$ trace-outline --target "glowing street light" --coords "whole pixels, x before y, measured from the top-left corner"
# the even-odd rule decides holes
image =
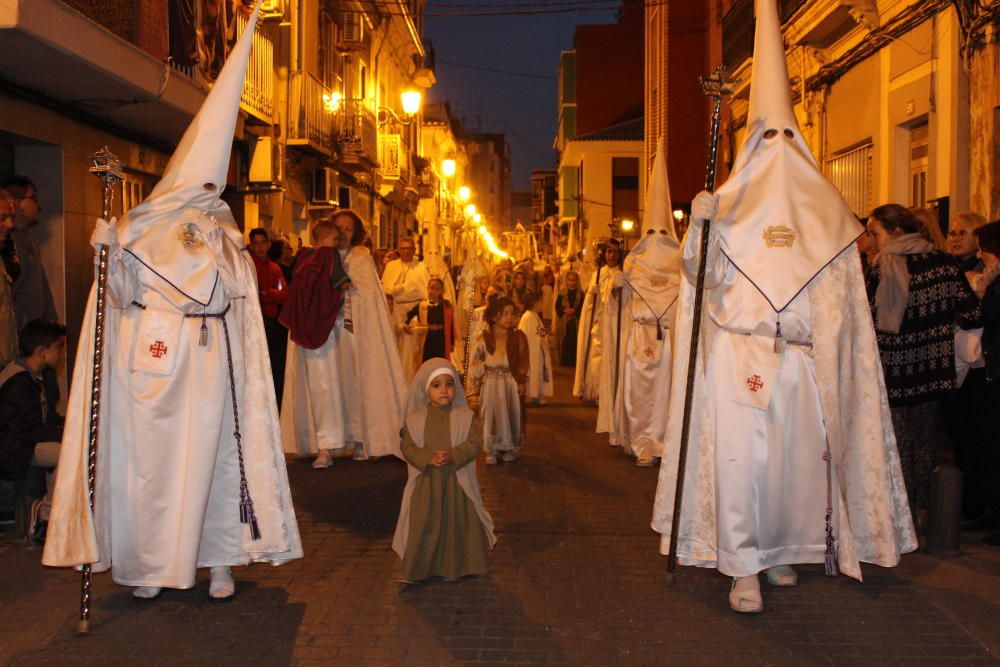
[[[471,189],[467,186],[461,186],[458,190],[458,196],[460,201],[468,201],[471,197]]]
[[[482,223],[482,217],[481,213],[477,212],[475,212],[472,217],[473,217],[473,222],[478,225]]]
[[[412,89],[408,89],[403,92],[401,97],[404,113],[410,116],[416,115],[420,109],[422,101],[422,94],[418,90]]]
[[[677,209],[673,210],[673,216],[677,221],[681,221],[684,217],[684,211],[680,209]]]
[[[620,221],[620,225],[621,231],[625,233],[629,233],[633,231],[635,227],[635,221],[629,218],[625,218]]]
[[[465,214],[471,217],[476,214],[477,208],[475,204],[469,203],[465,208]]]
[[[330,93],[324,93],[322,97],[325,110],[330,113],[336,113],[340,108],[343,98],[342,92],[332,92]]]
[[[455,175],[456,171],[456,161],[453,159],[446,159],[442,161],[442,174],[446,177],[451,177]]]

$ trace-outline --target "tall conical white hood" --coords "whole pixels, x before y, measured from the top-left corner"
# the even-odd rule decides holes
[[[160,180],[146,200],[128,212],[119,225],[119,240],[122,246],[187,296],[200,303],[207,303],[215,286],[217,272],[208,252],[194,237],[190,223],[202,214],[214,218],[229,235],[240,236],[229,208],[220,198],[226,183],[240,101],[259,10],[259,2],[208,95],[180,141]]]
[[[672,305],[676,298],[680,272],[680,252],[673,221],[665,154],[664,140],[660,138],[647,186],[642,237],[628,255],[624,264],[624,271],[630,286],[641,298],[642,302],[648,306],[655,317],[661,316]]]
[[[756,30],[750,100],[745,139],[728,180],[717,192],[719,203],[717,222],[724,252],[778,312],[784,309],[828,263],[855,241],[864,230],[841,195],[823,175],[798,126],[793,109],[776,0],[756,0]]]

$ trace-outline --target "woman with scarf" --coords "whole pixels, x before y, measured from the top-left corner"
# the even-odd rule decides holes
[[[925,527],[929,502],[930,482],[938,440],[942,433],[939,422],[940,400],[956,388],[955,350],[954,339],[956,328],[969,329],[981,326],[980,304],[954,259],[935,249],[920,233],[920,222],[909,210],[897,204],[887,204],[873,210],[866,226],[878,253],[867,286],[873,315],[895,433],[911,510],[919,530]]]

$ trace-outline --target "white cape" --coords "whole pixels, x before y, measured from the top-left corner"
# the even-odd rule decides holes
[[[110,307],[106,308],[104,360],[94,513],[89,510],[87,475],[95,320],[95,287],[91,291],[83,323],[69,398],[56,487],[42,563],[49,566],[77,566],[89,562],[97,572],[120,566],[142,571],[143,565],[112,562],[112,534],[132,534],[133,526],[112,526],[112,503],[124,501],[124,491],[111,488],[114,469],[122,469],[129,454],[115,446],[122,432],[111,433],[124,418],[115,414],[117,403],[111,387],[128,383],[128,378],[114,378],[115,368],[131,355],[117,340],[124,310]],[[226,252],[237,256],[232,263],[242,294],[228,295],[232,309],[226,318],[233,332],[233,360],[236,365],[239,412],[247,481],[262,537],[251,541],[249,527],[242,525],[242,540],[233,554],[206,553],[204,543],[199,550],[198,566],[266,561],[277,564],[302,557],[302,547],[290,495],[261,312],[256,294],[256,273],[250,258],[230,241]],[[177,536],[193,527],[154,525],[143,529],[163,539],[156,544],[135,545],[153,561],[165,560],[156,552],[173,539],[174,548],[189,547]],[[217,494],[234,494],[217,478],[230,476],[235,463],[218,461],[214,469],[210,505],[215,505]],[[177,572],[178,580],[164,581],[161,585],[182,588],[192,585],[193,572]],[[230,430],[221,431],[219,451],[235,452],[235,438]],[[229,391],[218,418],[221,425],[233,416]],[[162,503],[184,503],[184,498],[145,498],[143,508]],[[209,327],[211,337],[221,336],[221,322]],[[238,521],[238,507],[233,502],[231,521]],[[198,328],[197,319],[186,326]],[[240,233],[232,227],[229,237]],[[163,487],[165,480],[158,480],[155,485]],[[166,448],[170,443],[155,443]]]
[[[553,371],[548,331],[538,314],[529,310],[523,314],[517,328],[524,333],[528,341],[530,358],[530,367],[525,394],[526,400],[553,396]]]
[[[900,555],[917,548],[890,417],[881,364],[857,253],[851,247],[828,265],[806,288],[812,320],[813,353],[821,408],[835,468],[837,529],[835,535],[840,571],[860,581],[862,561],[888,567],[898,564]],[[716,567],[718,558],[715,425],[705,418],[708,387],[705,382],[706,351],[712,348],[713,336],[722,335],[706,314],[703,319],[696,370],[689,444],[678,543],[678,560],[685,565]],[[668,428],[668,445],[661,464],[651,527],[662,535],[660,551],[666,555],[671,534],[692,322],[694,287],[685,277],[682,281],[675,328],[674,359]]]

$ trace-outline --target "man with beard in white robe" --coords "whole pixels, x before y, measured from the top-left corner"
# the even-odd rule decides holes
[[[148,200],[127,212],[121,223],[98,221],[92,239],[96,247],[109,246],[104,363],[93,514],[88,507],[88,452],[96,297],[92,289],[69,398],[59,470],[43,563],[50,566],[77,566],[89,562],[97,572],[111,568],[114,582],[135,588],[135,598],[157,598],[162,588],[192,588],[198,566],[211,568],[210,597],[218,599],[231,597],[236,591],[229,567],[256,561],[280,563],[303,556],[290,496],[254,270],[229,208],[222,200],[242,87],[256,22],[255,13]]]
[[[917,546],[895,446],[881,366],[855,242],[864,231],[842,197],[823,176],[799,130],[792,106],[776,0],[759,0],[747,136],[728,180],[714,196],[702,192],[691,207],[694,223],[683,244],[683,281],[678,309],[668,439],[671,445],[662,460],[652,526],[663,535],[660,548],[667,553],[671,530],[678,530],[677,553],[680,563],[715,568],[734,579],[728,602],[735,612],[754,613],[764,610],[757,573],[764,571],[773,586],[795,586],[798,581],[792,563],[824,563],[829,576],[841,572],[861,580],[860,561],[891,567]],[[692,400],[690,436],[679,526],[672,525],[699,252],[703,219],[713,219],[705,279],[706,294]]]
[[[412,237],[407,236],[400,239],[398,249],[400,257],[387,264],[382,276],[383,293],[393,296],[393,319],[405,324],[405,314],[427,297],[427,290],[431,275],[426,265],[415,258],[416,244]],[[422,362],[420,349],[415,336],[408,334],[400,327],[397,334],[397,344],[407,387]]]
[[[624,273],[616,275],[621,289],[623,319],[615,400],[610,417],[609,442],[635,457],[638,466],[651,467],[662,455],[666,439],[665,407],[669,405],[672,360],[671,349],[672,327],[680,277],[680,252],[673,221],[662,139],[656,154],[647,192],[643,236],[629,254],[624,264]],[[608,386],[610,391],[615,380],[613,373]]]
[[[401,419],[406,390],[387,303],[372,256],[364,246],[365,229],[359,214],[349,209],[340,209],[329,218],[341,231],[337,245],[350,285],[345,291],[343,307],[325,344],[314,351],[292,344],[286,364],[286,381],[281,416],[286,451],[317,456],[312,467],[320,469],[332,466],[333,457],[352,449],[356,460],[389,455],[401,456],[398,425]]]
[[[620,263],[621,255],[620,249],[616,242],[608,241],[598,246],[598,269],[592,276],[580,315],[578,336],[577,363],[573,395],[585,401],[596,402],[600,405],[600,397],[606,381],[604,374],[606,364],[614,364],[614,357],[608,358],[609,351],[613,355],[616,348],[617,307],[619,290],[616,286],[617,275],[621,273]],[[597,432],[607,432],[610,419],[610,403],[603,413],[599,410]]]

